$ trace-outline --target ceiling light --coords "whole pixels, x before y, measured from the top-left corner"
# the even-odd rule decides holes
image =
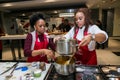
[[[59,17],[73,17],[74,15],[74,13],[61,13],[60,12]]]
[[[107,1],[103,0],[102,3],[107,3],[105,2]]]
[[[7,3],[3,5],[3,7],[7,7],[12,6],[12,4],[8,3]]]
[[[55,2],[55,0],[45,0],[45,2]]]
[[[23,13],[22,16],[25,16],[25,13]]]
[[[59,12],[55,10],[54,13],[58,13]]]
[[[68,9],[67,11],[71,13],[74,12],[74,9]]]

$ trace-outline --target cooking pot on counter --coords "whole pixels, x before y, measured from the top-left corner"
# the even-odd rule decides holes
[[[76,52],[76,40],[72,39],[61,39],[57,41],[56,44],[56,49],[57,53],[61,54],[62,55],[71,55]]]
[[[57,73],[63,75],[69,75],[75,72],[75,60],[76,59],[72,58],[69,64],[66,64],[66,60],[67,61],[72,57],[70,56],[58,56],[55,60],[55,61],[54,65]]]

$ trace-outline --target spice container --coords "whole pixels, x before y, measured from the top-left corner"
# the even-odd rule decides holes
[[[46,70],[46,66],[45,62],[40,62],[40,68],[43,72],[44,71]]]
[[[41,71],[42,73],[41,69],[36,69],[33,73],[34,77],[40,77],[41,75]]]

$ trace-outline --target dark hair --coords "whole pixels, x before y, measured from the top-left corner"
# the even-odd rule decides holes
[[[38,13],[33,14],[30,18],[30,26],[33,28],[36,22],[40,19],[46,20],[45,19],[42,14]]]
[[[69,20],[67,19],[63,20],[66,22],[69,22]]]
[[[96,25],[100,27],[102,27],[103,26],[101,21],[100,20],[96,20]]]
[[[47,28],[49,25],[49,23],[44,24],[46,25]]]
[[[86,28],[84,29],[88,29],[89,25],[93,25],[93,23],[91,19],[91,17],[90,10],[87,8],[81,8],[77,10],[75,14],[79,12],[82,12],[85,16],[85,26]],[[76,23],[75,22],[75,24],[76,24]]]
[[[103,23],[99,20],[97,20],[95,21],[101,25]]]
[[[20,22],[26,22],[24,20],[20,20]]]

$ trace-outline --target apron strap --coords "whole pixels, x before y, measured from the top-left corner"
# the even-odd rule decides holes
[[[73,39],[74,38],[75,40],[78,33],[79,29],[80,28],[75,28],[74,33]]]

